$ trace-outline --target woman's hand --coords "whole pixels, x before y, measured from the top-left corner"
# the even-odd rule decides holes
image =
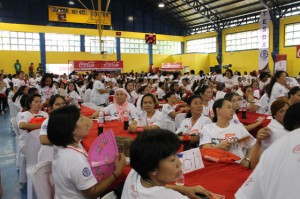
[[[136,132],[137,128],[137,122],[135,121],[133,121],[131,125],[128,127],[128,131],[131,133],[132,133]]]
[[[228,151],[230,149],[231,145],[231,143],[227,141],[221,141],[220,143],[215,146],[215,148],[217,148]]]
[[[124,166],[125,168],[126,162],[126,158],[124,154],[122,153],[121,153],[116,157],[115,162],[115,167],[114,172],[117,176],[118,178],[122,173]]]
[[[265,117],[259,117],[256,119],[256,123],[260,125],[263,121],[264,121]]]
[[[95,119],[99,117],[99,111],[96,111],[96,113],[95,111],[93,115],[88,118],[92,119]]]
[[[261,129],[257,132],[256,139],[259,141],[267,139],[270,135],[271,131],[268,127],[265,127]]]
[[[202,194],[208,196],[209,198],[213,196],[214,195],[213,193],[198,185],[199,186],[193,186],[187,187],[189,186],[183,186],[181,189],[177,190],[181,193],[185,195],[189,198],[194,199],[198,199],[202,197],[199,196],[195,194]]]

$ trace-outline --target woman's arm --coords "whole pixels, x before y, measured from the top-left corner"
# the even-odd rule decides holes
[[[255,123],[244,126],[248,131],[250,131],[257,127],[261,125],[264,120],[264,117],[258,117]]]
[[[41,135],[39,136],[40,142],[42,145],[47,145],[52,146],[53,145],[49,140],[47,135]]]
[[[201,145],[201,148],[216,148],[228,151],[230,149],[231,143],[227,141],[221,141],[220,143],[214,146],[213,147],[211,143],[209,143]]]
[[[199,199],[200,197],[195,194],[203,194],[209,197],[212,197],[214,195],[213,193],[198,185],[199,186],[182,186],[170,185],[166,185],[165,187],[172,190],[177,191],[184,195],[185,195],[189,198],[194,199]]]
[[[19,128],[24,130],[28,130],[29,131],[41,128],[41,124],[33,124],[25,122],[22,122],[19,124]]]

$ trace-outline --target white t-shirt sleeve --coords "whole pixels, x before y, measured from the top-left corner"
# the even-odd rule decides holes
[[[165,116],[167,116],[172,112],[175,110],[168,104],[164,104],[162,108],[162,112],[163,112]]]
[[[18,125],[21,125],[19,124],[23,122],[28,123],[33,117],[33,115],[27,111],[22,113],[21,114],[20,119],[18,123]]]
[[[45,119],[41,126],[40,132],[40,136],[43,135],[47,135],[47,128],[49,119],[47,117],[46,121]]]
[[[164,116],[161,112],[157,111],[156,112],[153,117],[154,121],[152,125],[155,125],[160,127],[161,128],[165,128],[165,120]]]
[[[209,124],[205,125],[204,125],[202,129],[200,139],[200,143],[199,141],[200,145],[202,145],[212,143],[212,137],[211,137],[209,129],[210,129],[213,127]]]

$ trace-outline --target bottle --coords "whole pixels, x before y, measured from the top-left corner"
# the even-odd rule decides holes
[[[184,169],[183,160],[183,155],[184,154],[181,153],[177,154],[177,155],[181,163],[181,171],[180,175],[177,179],[175,183],[177,186],[183,186],[184,184],[184,180],[183,167]]]
[[[129,114],[127,110],[124,112],[123,121],[124,123],[123,128],[124,130],[128,130],[129,122]]]
[[[242,113],[242,118],[245,119],[246,117],[247,104],[246,100],[243,99],[241,102],[240,108]]]
[[[98,122],[97,120],[98,126],[98,135],[102,134],[103,133],[104,123],[104,115],[103,111],[100,111],[99,113]]]
[[[190,141],[191,137],[190,138],[189,128],[186,126],[182,134],[183,138],[183,146],[184,144],[183,150],[185,151],[191,149]]]
[[[137,125],[137,131],[136,129],[137,133],[139,133],[143,131],[142,119],[140,115],[138,116]]]

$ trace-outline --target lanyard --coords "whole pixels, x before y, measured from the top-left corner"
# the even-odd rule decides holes
[[[85,149],[83,147],[82,150],[76,148],[71,146],[70,146],[65,147],[76,151],[82,154],[86,157],[88,156],[88,155]]]

